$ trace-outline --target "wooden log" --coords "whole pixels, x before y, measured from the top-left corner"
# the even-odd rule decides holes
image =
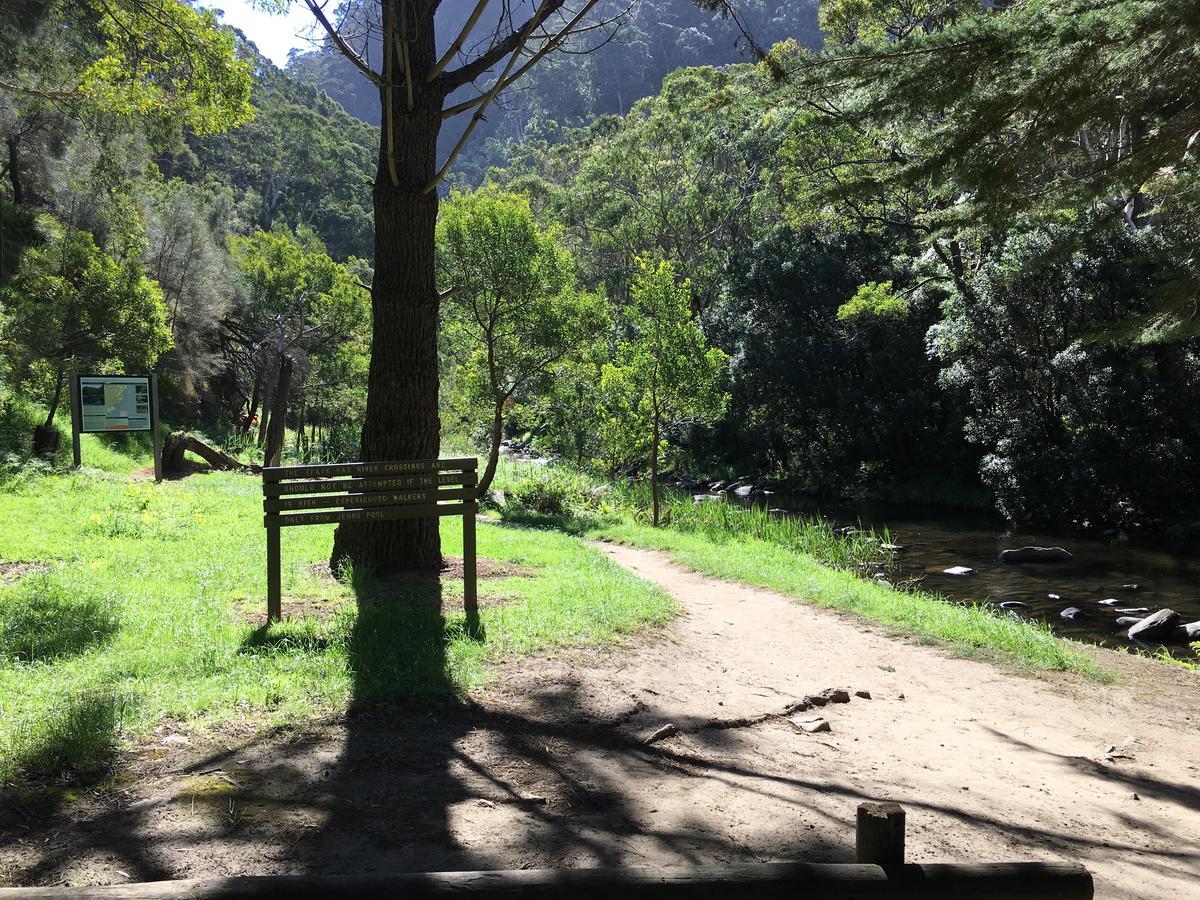
[[[895,866],[780,863],[617,869],[582,869],[423,873],[384,875],[298,875],[193,879],[95,887],[0,888],[0,900],[231,900],[238,897],[253,900],[357,900],[398,897],[408,900],[470,896],[482,898],[553,898],[557,900],[609,900],[615,895],[627,900],[737,900],[756,898],[763,900],[952,900],[1012,900],[1090,900],[1094,893],[1091,875],[1079,864],[911,865]]]
[[[905,813],[902,807],[895,803],[861,803],[857,810],[856,841],[856,860],[860,863],[880,865],[897,865],[904,863],[905,825]]]
[[[185,470],[185,454],[189,451],[199,456],[215,469],[235,471],[252,471],[254,467],[242,463],[235,458],[202,442],[189,433],[183,432],[175,432],[167,436],[162,448],[162,463],[164,471],[168,473],[179,473]]]

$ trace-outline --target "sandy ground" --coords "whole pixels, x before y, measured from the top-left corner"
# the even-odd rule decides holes
[[[319,873],[785,860],[852,861],[855,807],[864,799],[898,800],[908,812],[908,858],[920,862],[1078,860],[1093,870],[1101,898],[1200,898],[1200,677],[1154,663],[1104,652],[1104,661],[1124,674],[1118,686],[1101,686],[1065,676],[1028,678],[889,635],[848,616],[804,606],[774,593],[702,578],[651,552],[605,545],[609,556],[672,592],[686,612],[663,632],[618,651],[512,663],[497,686],[468,703],[363,711],[292,734],[220,735],[218,746],[164,729],[157,745],[132,760],[123,786],[96,791],[54,809],[29,807],[9,796],[0,810],[0,879],[18,883],[80,883],[305,871]],[[778,712],[790,702],[831,687],[871,694],[802,714],[824,716],[830,731],[807,734],[782,715],[735,727],[714,727]],[[669,722],[680,732],[650,745],[644,739]]]

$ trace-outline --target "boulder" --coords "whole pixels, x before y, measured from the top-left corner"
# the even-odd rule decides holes
[[[1116,625],[1120,627],[1129,627],[1135,625],[1141,621],[1142,621],[1142,617],[1130,616],[1120,616],[1115,621]]]
[[[1020,548],[1003,550],[1000,554],[1000,562],[1007,564],[1014,564],[1030,562],[1049,562],[1066,561],[1073,558],[1071,553],[1062,547],[1048,547],[1026,546]]]
[[[942,570],[942,574],[953,576],[967,576],[973,574],[974,570],[968,567],[962,566],[954,566],[949,568]]]
[[[692,496],[692,501],[696,504],[708,502],[722,502],[723,498],[718,495],[710,494],[696,494]]]
[[[1178,625],[1173,632],[1173,637],[1180,642],[1187,643],[1200,642],[1200,621]]]
[[[1117,598],[1110,598],[1099,601],[1099,604],[1105,606],[1114,606],[1120,602]]]
[[[750,496],[754,491],[754,487],[751,485],[742,485],[733,489],[733,493],[735,497],[746,498]]]
[[[1060,612],[1060,617],[1064,619],[1073,620],[1082,616],[1084,611],[1076,607],[1068,607]]]
[[[1053,593],[1049,593],[1047,596],[1048,599],[1052,601],[1060,601],[1063,599],[1060,594]]]
[[[1136,615],[1140,617],[1141,615],[1149,613],[1149,608],[1139,607],[1135,608],[1118,608],[1115,610],[1118,614],[1127,615]]]
[[[1029,609],[1028,604],[1020,601],[1005,601],[999,604],[1001,608],[1007,610],[1014,610]]]
[[[1128,638],[1136,640],[1151,640],[1159,638],[1173,631],[1179,623],[1180,615],[1171,609],[1163,609],[1143,619],[1129,629]]]
[[[1122,590],[1132,592],[1137,592],[1141,590],[1141,586],[1139,584],[1135,584],[1131,583],[1122,585]]]

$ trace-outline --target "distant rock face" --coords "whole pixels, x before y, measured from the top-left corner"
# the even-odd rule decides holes
[[[1141,620],[1129,630],[1128,635],[1130,639],[1141,640],[1151,640],[1159,638],[1171,632],[1179,623],[1180,617],[1175,611],[1168,609],[1163,609]]]
[[[1000,562],[1007,564],[1015,564],[1031,562],[1049,562],[1066,561],[1073,558],[1071,553],[1062,547],[1048,547],[1026,546],[1020,548],[1003,550],[1000,554]]]

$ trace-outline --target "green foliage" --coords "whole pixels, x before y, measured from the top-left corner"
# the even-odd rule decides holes
[[[0,293],[6,316],[0,349],[5,353],[17,385],[31,385],[50,406],[48,421],[52,423],[66,374],[71,371],[110,371],[147,370],[172,343],[166,323],[167,313],[159,286],[145,275],[137,258],[119,262],[99,248],[90,233],[43,218],[43,228],[50,233],[44,245],[27,248],[17,272]]]
[[[42,9],[37,25],[24,35],[10,65],[19,70],[6,88],[37,103],[52,103],[76,112],[95,112],[135,118],[154,128],[186,128],[201,134],[224,130],[250,120],[251,67],[236,55],[234,34],[218,27],[214,13],[177,0],[126,0],[67,2],[61,0]]]
[[[603,297],[576,289],[574,258],[561,246],[558,231],[538,228],[526,198],[485,188],[469,194],[456,193],[443,205],[438,228],[439,276],[447,290],[453,291],[444,321],[444,340],[458,370],[452,377],[461,385],[461,399],[467,404],[463,419],[470,420],[472,409],[483,408],[491,420],[489,464],[479,482],[485,491],[494,471],[507,407],[546,380],[552,370],[597,339],[608,324],[608,309]]]
[[[872,321],[886,322],[902,320],[908,316],[909,308],[904,299],[895,295],[892,290],[892,282],[872,282],[860,286],[851,300],[840,306],[837,311],[837,318],[840,322],[849,323]]]

